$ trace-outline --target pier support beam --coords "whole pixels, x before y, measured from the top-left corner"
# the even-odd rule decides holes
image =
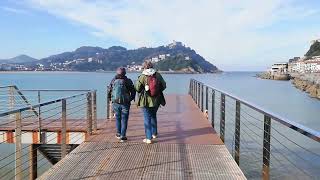
[[[37,145],[35,144],[31,144],[29,147],[29,179],[31,180],[35,180],[37,177]]]
[[[21,180],[23,176],[22,175],[22,136],[22,127],[21,116],[21,112],[18,112],[15,114],[16,118],[15,125],[16,123],[15,133],[16,131],[15,137],[16,141],[15,142],[15,177],[16,180]]]

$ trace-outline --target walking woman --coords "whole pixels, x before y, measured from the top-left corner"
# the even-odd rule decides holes
[[[166,83],[160,73],[153,68],[153,64],[149,61],[145,61],[143,65],[144,69],[142,73],[139,77],[135,85],[135,90],[139,93],[138,106],[141,107],[144,114],[144,122],[145,132],[146,138],[142,141],[148,144],[152,144],[152,139],[156,139],[158,135],[157,124],[157,112],[160,105],[165,106],[165,100],[163,92],[166,88]]]
[[[127,78],[125,68],[121,67],[117,69],[117,73],[113,80],[111,82],[109,86],[108,96],[112,102],[113,110],[115,113],[116,123],[116,127],[117,131],[116,134],[116,138],[120,140],[120,142],[123,142],[127,140],[126,134],[128,123],[129,113],[131,101],[134,100],[136,92],[135,91],[133,83],[131,79]]]

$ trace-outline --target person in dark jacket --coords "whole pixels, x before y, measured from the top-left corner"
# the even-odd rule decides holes
[[[135,96],[136,92],[133,83],[131,79],[127,78],[126,73],[126,69],[122,67],[121,67],[117,69],[117,73],[116,75],[112,80],[109,86],[108,93],[108,97],[110,101],[111,99],[113,111],[115,112],[116,126],[117,131],[116,134],[116,138],[121,140],[119,142],[123,142],[127,140],[126,134],[128,123],[129,113],[130,109],[131,101],[135,99]]]
[[[152,143],[152,139],[156,139],[158,135],[157,122],[157,112],[160,105],[164,106],[166,102],[164,97],[163,92],[166,88],[166,83],[160,73],[153,68],[153,64],[149,61],[144,62],[144,69],[142,73],[139,77],[135,85],[135,90],[139,93],[139,97],[137,105],[142,108],[144,116],[144,122],[146,138],[142,141],[150,145]],[[151,86],[150,78],[156,79],[157,84],[153,87]],[[155,95],[152,95],[152,88],[153,88],[157,88],[153,90],[156,92]]]

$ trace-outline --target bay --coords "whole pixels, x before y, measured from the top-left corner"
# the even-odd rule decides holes
[[[257,79],[255,76],[258,72],[226,72],[218,74],[162,74],[167,83],[166,94],[187,94],[191,78],[201,81],[205,84],[223,91],[227,93],[238,97],[267,111],[269,111],[289,120],[300,124],[316,131],[320,132],[320,101],[297,89],[292,85],[290,81],[277,81]],[[78,72],[10,72],[6,73],[0,73],[0,86],[9,85],[16,85],[21,89],[82,89],[97,90],[98,116],[100,120],[106,120],[106,89],[111,80],[114,76],[114,73]],[[273,150],[271,165],[272,177],[276,179],[280,177],[293,179],[297,179],[308,176],[300,172],[285,159],[283,155],[276,152],[287,154],[286,158],[290,158],[293,163],[300,164],[300,169],[306,169],[309,174],[319,176],[318,171],[320,156],[307,152],[310,150],[317,153],[320,149],[319,144],[295,132],[278,124],[274,123],[274,128],[309,150],[306,150],[296,146],[272,130],[274,133],[272,138]],[[241,168],[249,179],[260,179],[261,160],[262,154],[261,145],[257,144],[263,140],[255,135],[254,131],[263,136],[263,132],[259,132],[259,129],[247,124],[254,132],[249,132],[242,124],[242,131],[249,134],[247,136],[242,132],[241,143],[246,143],[241,147],[240,164]],[[231,154],[234,150],[234,139],[232,130],[228,129],[234,129],[233,117],[227,115],[226,130],[226,139],[225,143]],[[14,152],[13,145],[2,145],[0,147],[1,154],[8,154]],[[260,121],[250,120],[243,123],[254,123],[263,129],[263,117],[258,114],[256,114]],[[138,77],[139,73],[128,73],[128,77],[135,81]],[[282,163],[279,164],[279,159],[285,163],[288,167],[284,169]],[[288,170],[298,173],[293,174],[287,173]],[[301,160],[300,155],[306,164],[301,164]],[[219,127],[217,123],[216,130],[219,133]],[[69,94],[61,94],[58,96],[66,96]],[[51,97],[52,99],[59,97],[56,95]],[[284,143],[277,143],[276,140],[279,140]],[[44,171],[51,166],[45,166]],[[36,102],[36,99],[31,99],[32,102]],[[50,99],[42,99],[42,102]],[[257,138],[255,142],[252,137]],[[36,96],[30,96],[31,98]]]

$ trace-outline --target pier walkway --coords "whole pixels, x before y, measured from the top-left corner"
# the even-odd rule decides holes
[[[124,143],[119,143],[115,137],[115,120],[107,120],[98,127],[98,131],[90,137],[40,177],[38,179],[246,179],[244,175],[225,146],[216,133],[209,122],[189,95],[167,95],[167,105],[159,110],[158,115],[158,125],[159,137],[156,142],[150,145],[141,142],[144,138],[143,116],[140,109],[133,105],[131,111],[127,133],[128,141]]]

